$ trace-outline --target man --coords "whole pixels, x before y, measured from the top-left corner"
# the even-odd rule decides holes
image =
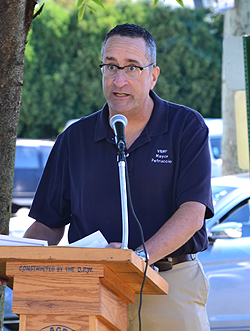
[[[109,124],[109,119],[116,114],[123,114],[128,118],[128,124],[125,130],[126,142],[126,154],[131,191],[134,208],[143,228],[150,263],[160,265],[160,275],[166,279],[169,284],[169,295],[160,297],[144,296],[142,310],[142,326],[144,331],[194,331],[209,330],[205,307],[208,289],[207,282],[199,261],[194,258],[196,253],[207,248],[207,238],[204,219],[213,216],[210,182],[210,158],[208,144],[208,130],[200,114],[191,109],[162,100],[152,91],[157,81],[160,70],[156,65],[156,46],[152,37],[144,28],[131,24],[119,25],[109,32],[102,47],[102,61],[100,65],[103,76],[103,90],[107,103],[102,110],[73,124],[58,137],[50,156],[32,206],[30,214],[36,221],[26,232],[25,237],[49,240],[49,244],[57,245],[63,235],[65,225],[69,223],[69,242],[75,241],[97,230],[101,230],[112,248],[121,248],[121,214],[118,169],[116,158],[117,151],[114,139],[114,134]],[[138,228],[129,209],[129,248],[136,249],[141,248],[141,241]],[[130,331],[138,330],[137,304],[130,306]],[[166,257],[170,257],[173,265],[172,270],[167,270],[170,263]]]

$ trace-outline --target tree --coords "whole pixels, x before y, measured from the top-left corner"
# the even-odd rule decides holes
[[[11,203],[13,184],[14,168],[15,150],[19,113],[21,102],[21,97],[23,81],[23,74],[24,54],[26,39],[33,17],[34,8],[36,3],[35,0],[11,0],[13,1],[2,0],[0,3],[0,20],[1,24],[0,45],[0,56],[1,60],[0,79],[0,86],[1,90],[0,101],[0,167],[1,171],[0,176],[0,234],[8,234],[8,226],[11,209]],[[1,311],[0,313],[3,317],[4,300],[4,286],[0,286],[1,305]],[[0,321],[0,328],[2,331],[3,325],[3,318]]]
[[[154,89],[161,97],[167,100],[192,107],[198,111],[205,117],[220,117],[220,103],[221,57],[222,29],[220,25],[222,24],[221,17],[216,18],[213,25],[213,20],[206,22],[206,12],[202,10],[189,10],[177,9],[173,11],[168,11],[159,6],[157,11],[157,7],[146,20],[144,26],[150,30],[155,38],[157,46],[157,62],[161,69],[161,74],[158,79],[158,83]]]
[[[225,78],[225,64],[223,65],[222,84],[222,114],[224,129],[223,129],[222,152],[223,166],[222,171],[223,175],[232,174],[242,172],[238,165],[237,154],[236,132],[235,115],[235,106],[234,96],[236,91],[228,89],[226,85]],[[250,23],[249,19],[250,15],[250,4],[249,0],[235,0],[235,5],[234,9],[229,10],[225,11],[224,18],[224,38],[236,36],[242,36],[245,34],[250,34]]]
[[[114,6],[106,4],[105,11],[99,10],[95,15],[91,12],[85,13],[84,20],[78,23],[76,9],[69,11],[54,1],[50,0],[46,5],[42,14],[34,21],[29,35],[25,53],[24,78],[24,83],[18,130],[18,137],[33,138],[55,138],[69,119],[85,116],[98,110],[103,106],[105,99],[101,90],[101,73],[98,65],[101,61],[100,49],[106,34],[116,24],[127,22],[132,22],[148,28],[155,38],[157,46],[157,63],[161,69],[159,81],[155,88],[155,92],[165,99],[192,107],[198,111],[205,117],[221,117],[220,105],[221,73],[222,15],[217,25],[215,18],[207,20],[208,11],[176,8],[172,8],[159,4],[153,11],[147,2],[137,2],[131,5],[131,1],[120,1]]]

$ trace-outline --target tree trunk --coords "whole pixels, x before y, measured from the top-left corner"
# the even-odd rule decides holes
[[[33,14],[36,0],[0,0],[0,22],[1,26],[0,41],[0,136],[0,229],[0,234],[8,234],[9,224],[9,220],[11,212],[11,204],[13,185],[16,138],[17,132],[23,82],[23,76],[24,54],[27,35],[33,18]],[[0,330],[3,330],[3,322],[4,294],[5,286],[0,286]]]
[[[222,151],[222,157],[223,161],[222,172],[223,175],[238,173],[242,172],[238,165],[237,152],[236,134],[235,111],[235,105],[234,96],[236,91],[228,89],[226,85],[225,78],[225,64],[223,64],[222,79],[222,108],[223,128]],[[249,0],[235,0],[235,8],[230,10],[225,10],[224,21],[224,38],[236,36],[242,36],[246,34],[250,34],[250,4]]]

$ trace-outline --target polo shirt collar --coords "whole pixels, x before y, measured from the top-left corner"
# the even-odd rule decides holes
[[[150,91],[150,95],[154,102],[154,106],[152,114],[149,121],[146,126],[145,129],[148,133],[149,136],[152,137],[160,135],[166,133],[168,130],[169,105],[168,101],[163,100],[156,95],[156,93],[151,90]]]
[[[95,130],[95,134],[94,141],[96,142],[101,140],[104,139],[112,140],[113,134],[114,136],[113,131],[111,128],[109,124],[109,115],[108,104],[106,103],[102,109],[102,110],[98,112],[98,113]]]
[[[156,95],[151,89],[150,91],[150,95],[154,102],[154,106],[153,111],[151,117],[144,130],[142,134],[143,139],[146,143],[146,140],[150,141],[152,137],[160,135],[166,133],[168,130],[168,123],[169,105],[167,101],[163,100]],[[102,109],[102,110],[98,112],[97,120],[95,130],[95,142],[100,141],[98,140],[106,139],[113,142],[113,131],[110,127],[108,117],[109,119],[109,112],[107,102]]]

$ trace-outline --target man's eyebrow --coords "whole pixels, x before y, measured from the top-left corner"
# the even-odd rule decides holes
[[[136,65],[140,66],[140,62],[134,59],[125,59],[126,62],[131,63],[138,64]],[[114,61],[118,62],[117,61],[117,59],[116,58],[107,56],[106,58],[105,56],[105,60]]]
[[[115,61],[117,60],[113,57],[107,57],[109,56],[105,57],[105,60]]]

